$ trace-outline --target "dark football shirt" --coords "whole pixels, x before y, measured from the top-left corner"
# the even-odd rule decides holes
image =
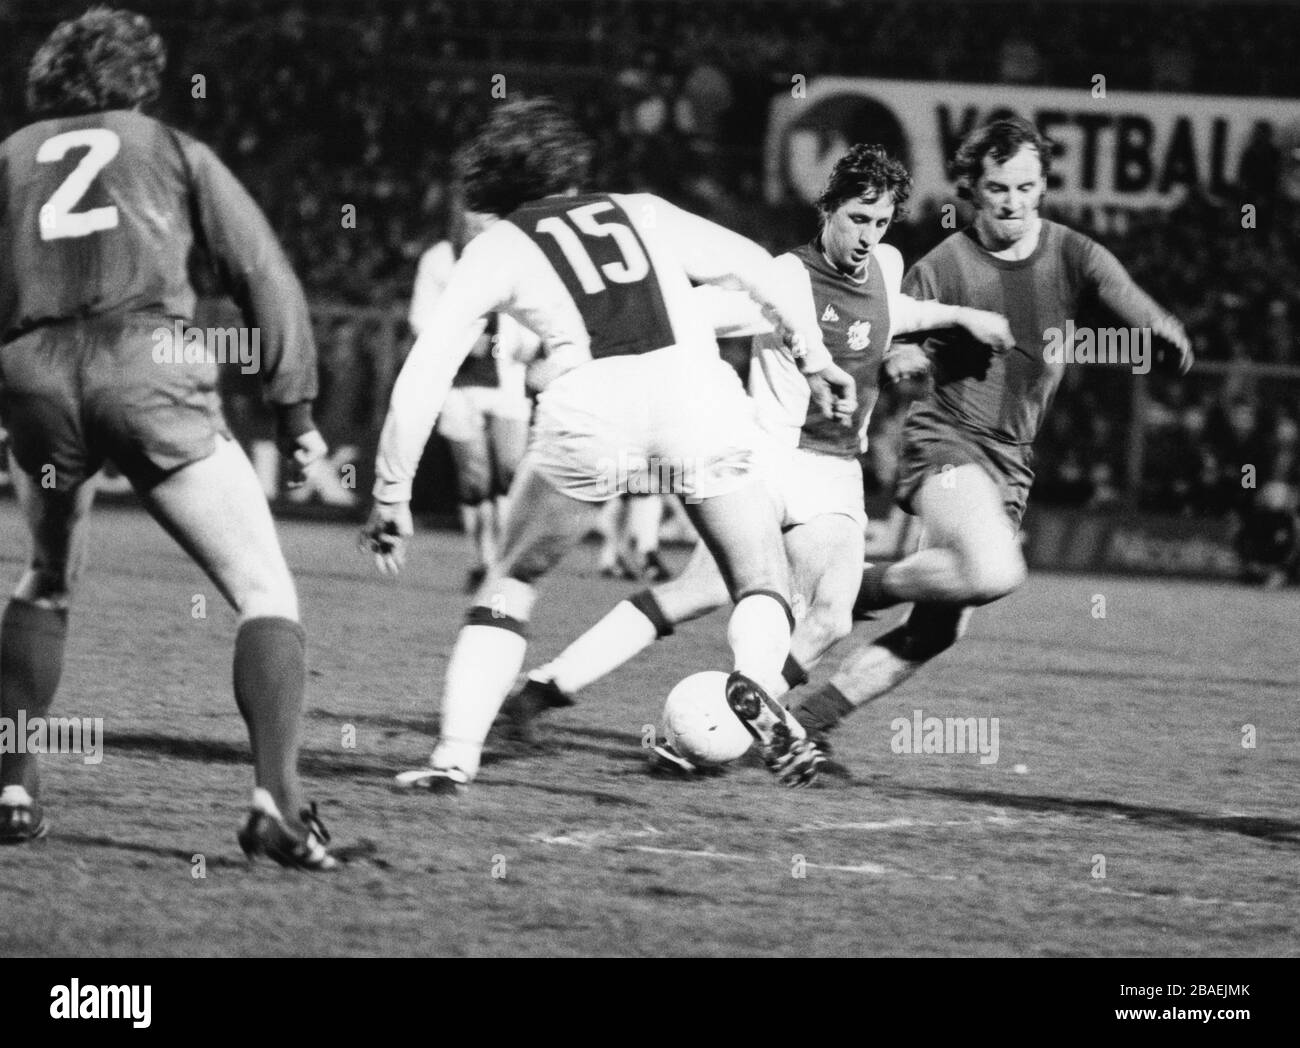
[[[1136,285],[1115,256],[1085,235],[1044,219],[1038,244],[1029,258],[1013,261],[998,259],[981,247],[972,229],[954,233],[916,263],[904,278],[903,291],[912,297],[999,312],[1007,316],[1016,344],[1009,352],[995,352],[961,332],[930,338],[926,347],[934,362],[933,395],[914,405],[910,414],[955,423],[976,435],[1007,443],[1031,445],[1059,385],[1065,364],[1047,362],[1045,351],[1049,328],[1064,330],[1067,318],[1079,323],[1081,304],[1093,297],[1131,326],[1147,326],[1168,314]]]
[[[826,261],[818,240],[792,250],[803,263],[809,274],[813,298],[825,344],[835,364],[855,378],[857,393],[857,408],[850,426],[826,417],[811,406],[800,435],[800,447],[837,457],[854,458],[861,454],[860,431],[878,397],[878,374],[889,338],[890,320],[887,290],[881,268],[874,254],[868,255],[867,280],[858,284]]]
[[[131,313],[160,314],[189,321],[196,301],[187,266],[192,248],[204,249],[249,326],[259,328],[262,369],[269,399],[279,405],[313,400],[317,391],[316,351],[303,291],[259,207],[210,149],[182,133],[135,111],[114,111],[40,121],[23,128],[0,144],[0,340],[8,341],[39,326],[72,319]]]

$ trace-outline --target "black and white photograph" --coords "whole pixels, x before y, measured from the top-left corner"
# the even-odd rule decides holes
[[[192,958],[916,958],[954,960],[1083,958],[1143,963],[1087,997],[1102,1026],[1249,1028],[1267,1012],[1245,964],[1300,954],[1300,5],[1220,0],[0,0],[0,567],[0,959],[43,959],[34,999],[5,1013],[145,1029],[165,994],[134,961]],[[79,969],[56,959],[119,960],[124,968]]]

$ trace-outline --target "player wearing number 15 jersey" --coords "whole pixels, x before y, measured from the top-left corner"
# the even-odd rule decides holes
[[[551,378],[539,400],[533,440],[511,490],[500,564],[478,593],[452,654],[443,698],[441,734],[427,768],[398,777],[404,783],[445,789],[468,783],[477,772],[484,738],[523,663],[525,626],[534,602],[533,585],[587,532],[595,505],[618,495],[631,471],[650,469],[688,503],[688,512],[713,551],[736,603],[728,633],[735,660],[728,696],[775,760],[794,748],[792,718],[763,691],[779,683],[792,627],[786,566],[776,519],[751,462],[760,439],[750,403],[734,373],[720,358],[709,318],[695,309],[690,281],[735,280],[769,310],[796,350],[805,347],[804,372],[820,374],[845,418],[854,410],[853,379],[833,364],[815,324],[766,251],[742,238],[650,195],[576,194],[591,154],[590,145],[554,103],[538,99],[501,105],[464,152],[462,173],[469,208],[506,216],[467,245],[397,380],[377,459],[376,506],[362,536],[384,571],[399,569],[409,524],[410,481],[453,378],[488,312],[504,312],[538,334]]]
[[[36,53],[28,75],[28,104],[37,120],[0,144],[0,414],[10,434],[13,483],[32,534],[32,557],[0,624],[0,716],[40,719],[52,704],[62,668],[69,605],[78,575],[96,470],[109,459],[128,477],[153,516],[197,561],[240,615],[234,660],[235,698],[249,728],[255,766],[254,808],[239,838],[248,855],[265,854],[283,864],[313,869],[331,867],[324,828],[301,796],[297,767],[305,647],[294,588],[253,468],[227,432],[216,395],[218,350],[188,324],[196,301],[186,270],[192,247],[205,249],[250,326],[260,328],[260,368],[280,420],[281,445],[299,473],[326,452],[310,416],[316,389],[316,357],[303,293],[260,210],[210,149],[137,111],[157,95],[165,48],[145,18],[130,12],[98,8],[59,26]],[[3,752],[0,756],[0,842],[19,843],[45,834],[35,757]]]

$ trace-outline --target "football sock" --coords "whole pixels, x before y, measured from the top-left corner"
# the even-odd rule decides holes
[[[727,638],[734,654],[734,668],[770,692],[783,693],[782,668],[789,653],[792,619],[788,603],[775,594],[767,592],[753,592],[742,596],[735,606],[728,624]]]
[[[441,709],[440,735],[431,760],[435,767],[456,767],[472,778],[477,774],[484,740],[523,665],[527,645],[525,630],[533,599],[532,588],[511,579],[500,579],[490,606],[478,605],[471,608],[456,641],[448,667]]]
[[[643,609],[647,596],[652,603],[654,597],[646,591],[633,599],[620,602],[606,615],[550,662],[529,674],[535,679],[551,681],[566,694],[572,695],[600,679],[634,657],[660,637],[671,634],[672,628],[659,611],[659,621],[667,629],[661,629],[652,614]]]
[[[794,704],[792,711],[799,722],[810,732],[828,732],[838,725],[840,721],[855,708],[852,702],[831,682],[826,682]]]
[[[68,615],[67,609],[48,609],[18,598],[11,598],[0,621],[0,715],[14,724],[22,711],[29,720],[47,715],[58,687],[63,667]],[[39,794],[39,776],[36,755],[15,752],[0,754],[0,787],[22,786],[34,797]]]
[[[254,762],[256,785],[268,791],[291,826],[297,824],[297,816],[303,805],[297,769],[301,735],[301,716],[305,687],[305,632],[298,622],[278,615],[251,618],[241,623],[236,637],[233,674],[236,703],[248,727]]]
[[[866,564],[863,571],[860,590],[853,609],[856,616],[868,612],[887,609],[901,602],[888,588],[885,582],[885,573],[891,565],[881,564]]]

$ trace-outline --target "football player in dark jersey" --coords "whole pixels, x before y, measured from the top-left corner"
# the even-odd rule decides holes
[[[234,696],[249,729],[255,768],[252,810],[239,836],[244,851],[299,868],[324,869],[334,865],[315,807],[304,804],[297,768],[305,669],[296,593],[257,476],[224,424],[217,393],[218,362],[230,349],[230,333],[189,328],[196,297],[186,272],[191,248],[203,247],[258,338],[259,358],[241,361],[260,370],[279,421],[280,443],[297,481],[327,450],[310,414],[317,388],[316,355],[303,292],[263,215],[236,179],[207,147],[139,111],[157,95],[166,50],[146,18],[131,12],[98,8],[58,26],[32,59],[26,92],[34,120],[0,145],[0,413],[11,437],[12,479],[32,536],[32,556],[0,624],[0,715],[43,718],[51,706],[62,670],[69,609],[78,580],[96,471],[108,460],[129,478],[147,509],[207,574],[240,616],[234,655]],[[0,754],[0,841],[23,843],[46,833],[36,760],[30,753]]]
[[[1005,597],[1022,583],[1027,572],[1016,536],[1032,482],[1031,446],[1067,366],[1046,350],[1048,337],[1078,316],[1081,303],[1092,296],[1132,327],[1145,328],[1167,347],[1166,365],[1184,373],[1193,363],[1190,343],[1180,323],[1142,291],[1110,252],[1081,233],[1040,217],[1051,147],[1026,120],[999,120],[971,132],[956,157],[959,192],[975,206],[974,225],[951,235],[912,267],[903,284],[910,295],[1005,313],[1016,343],[1010,351],[981,353],[947,339],[929,339],[925,349],[897,347],[885,367],[895,377],[934,366],[934,391],[911,406],[904,426],[896,498],[904,509],[921,517],[925,547],[894,565],[867,566],[857,607],[865,612],[911,601],[917,604],[905,623],[849,655],[829,683],[803,696],[791,707],[813,740],[822,740],[849,712],[898,685],[963,635],[972,608]]]

